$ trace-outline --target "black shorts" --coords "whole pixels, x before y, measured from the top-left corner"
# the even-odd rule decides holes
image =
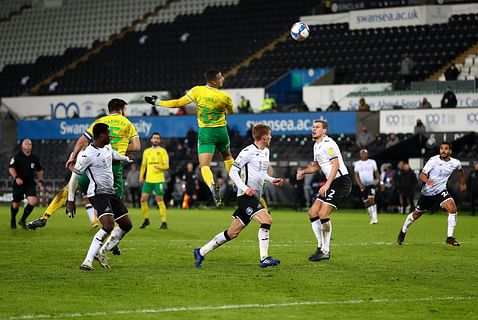
[[[249,224],[252,218],[256,213],[264,208],[260,202],[259,202],[258,198],[254,196],[242,195],[237,198],[238,207],[233,214],[233,218],[238,218],[246,226]]]
[[[324,202],[330,205],[336,209],[338,208],[338,204],[342,202],[346,198],[347,198],[351,191],[352,186],[352,182],[348,174],[334,179],[329,189],[326,193],[326,196],[324,197],[320,195],[317,198],[318,201]]]
[[[36,184],[37,183],[33,182],[28,183],[24,182],[24,184],[20,185],[16,185],[16,183],[13,184],[13,202],[21,202],[24,198],[24,196],[28,196],[26,197],[32,196],[36,197],[37,196],[36,191]]]
[[[364,201],[364,202],[368,200],[368,198],[375,198],[376,190],[374,185],[368,185],[370,186],[366,186],[364,191],[361,191],[362,200]]]
[[[114,219],[116,220],[120,218],[126,214],[128,214],[128,210],[120,198],[113,194],[99,194],[88,198],[90,202],[93,206],[97,212],[97,217],[100,218],[101,216],[106,214],[113,215]]]
[[[422,212],[424,212],[442,205],[445,201],[449,199],[453,199],[452,197],[447,190],[445,190],[435,195],[431,196],[427,196],[420,194],[420,196],[416,206],[416,210]]]

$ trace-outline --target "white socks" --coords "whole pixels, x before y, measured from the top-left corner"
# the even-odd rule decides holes
[[[374,224],[378,223],[377,206],[378,205],[374,204],[370,206],[367,209],[370,219],[370,224]]]
[[[261,227],[258,231],[258,235],[260,254],[260,259],[261,261],[268,257],[269,239],[269,234],[270,230],[266,228]],[[270,225],[268,225],[269,227],[270,229]]]
[[[101,249],[104,252],[111,251],[120,241],[126,233],[126,232],[122,230],[119,226],[116,226],[111,233],[110,237],[107,240],[104,244]]]
[[[324,253],[329,253],[330,251],[330,242],[332,230],[332,225],[330,220],[322,224],[323,242],[323,246],[322,244],[321,251]]]
[[[455,225],[456,227],[457,219],[457,213],[450,213],[448,216],[448,224],[447,233],[447,237],[453,237],[454,231]]]
[[[94,235],[94,236],[89,249],[87,255],[85,259],[84,264],[91,266],[94,258],[100,249],[102,245],[104,240],[108,234],[105,230],[101,229]]]
[[[96,221],[96,216],[94,207],[90,204],[87,204],[85,207],[87,213],[90,221],[91,223],[95,223]]]
[[[222,232],[218,234],[210,241],[207,244],[200,248],[200,253],[203,257],[211,251],[217,248],[226,242],[230,240],[226,238],[227,230]]]
[[[323,241],[322,236],[322,226],[320,221],[317,217],[317,220],[311,222],[312,229],[317,240],[318,246],[317,244],[317,248],[321,248],[322,246]]]
[[[407,217],[402,227],[402,232],[405,233],[409,230],[408,229],[415,220],[413,218],[413,213],[410,213]]]

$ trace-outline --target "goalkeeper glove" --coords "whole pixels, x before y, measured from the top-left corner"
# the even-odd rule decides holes
[[[155,106],[158,99],[159,98],[155,95],[151,95],[153,96],[145,96],[144,99],[147,103],[152,105]]]

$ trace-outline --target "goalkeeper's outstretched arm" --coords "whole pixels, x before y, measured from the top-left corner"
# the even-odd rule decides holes
[[[159,100],[157,96],[147,96],[144,98],[146,102],[152,105],[157,106],[171,108],[178,108],[183,107],[189,104],[194,101],[189,97],[190,96],[185,95],[184,96],[178,99],[166,100]]]

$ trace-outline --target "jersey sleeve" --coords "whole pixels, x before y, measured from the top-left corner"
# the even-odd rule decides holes
[[[357,161],[353,163],[354,171],[354,172],[358,173],[360,170],[359,165],[359,161]]]
[[[13,156],[10,160],[9,164],[9,168],[12,168],[17,169],[17,161],[16,156]]]
[[[226,101],[226,113],[229,114],[233,114],[234,112],[234,108],[231,97],[228,94]]]
[[[374,171],[378,171],[378,169],[377,164],[375,160],[372,160],[373,165],[373,169]]]
[[[251,149],[251,147],[246,147],[246,148],[242,150],[236,158],[233,165],[234,166],[239,169],[242,169],[250,160],[253,153]]]
[[[73,169],[73,173],[74,171],[77,175],[81,175],[86,171],[90,164],[90,157],[88,157],[86,153],[82,151],[82,152],[79,153],[76,163]]]
[[[36,156],[35,159],[35,167],[36,171],[42,171],[43,169],[39,160]]]
[[[169,167],[169,157],[166,149],[165,148],[161,148],[161,154],[163,165]]]
[[[198,88],[200,87],[196,86],[192,88],[186,93],[186,95],[192,101],[196,102],[197,100],[197,96]]]
[[[93,140],[93,127],[98,123],[99,119],[97,120],[95,120],[83,134],[90,142]]]
[[[325,149],[327,154],[328,159],[331,160],[335,158],[337,158],[340,153],[340,151],[337,145],[337,144],[329,142],[325,145]]]
[[[428,161],[427,162],[423,168],[422,171],[424,174],[428,176],[429,172],[430,172],[434,165],[433,164],[433,158]]]
[[[460,160],[456,159],[456,164],[457,170],[462,170],[462,165]]]
[[[129,139],[130,141],[135,137],[139,136],[134,125],[130,122],[129,125]]]

